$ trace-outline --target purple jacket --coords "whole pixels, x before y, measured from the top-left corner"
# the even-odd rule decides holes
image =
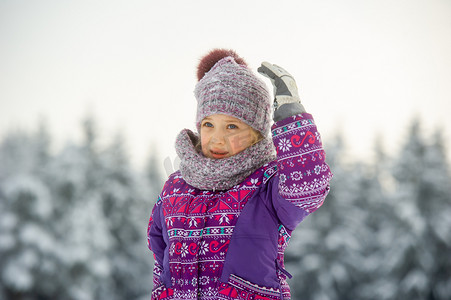
[[[329,190],[329,182],[332,176],[329,167],[325,161],[325,156],[320,137],[311,115],[303,112],[275,123],[272,128],[273,139],[277,152],[277,160],[262,166],[241,183],[226,191],[205,191],[194,188],[186,183],[178,171],[169,177],[154,207],[148,228],[148,246],[153,251],[155,259],[153,299],[290,299],[290,291],[285,278],[290,275],[284,270],[283,255],[292,231],[308,215],[321,206]]]

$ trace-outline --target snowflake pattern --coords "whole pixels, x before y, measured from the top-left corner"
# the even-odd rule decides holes
[[[315,174],[319,175],[321,171],[322,168],[320,167],[322,166],[316,165],[314,169]]]
[[[163,206],[169,238],[169,251],[171,282],[173,287],[164,294],[165,290],[160,290],[159,294],[151,293],[154,299],[168,298],[175,299],[203,299],[208,300],[219,299],[218,288],[220,281],[220,272],[223,268],[229,242],[235,230],[235,225],[244,205],[234,201],[237,196],[242,197],[239,193],[230,198],[228,192],[201,191],[185,185],[182,176],[175,174],[172,189],[163,190],[158,202]],[[233,187],[232,190],[256,190],[258,186],[265,185],[275,173],[279,180],[279,192],[282,197],[308,212],[312,212],[321,205],[325,196],[323,184],[327,184],[328,180],[316,178],[319,174],[330,174],[329,168],[324,162],[324,153],[312,117],[307,114],[301,114],[276,124],[273,128],[273,135],[278,154],[278,160],[271,162],[274,166],[259,175]],[[290,140],[293,135],[303,137],[308,131],[318,141],[313,144],[308,141],[302,144]],[[278,245],[278,260],[283,267],[283,254],[288,238]],[[289,299],[289,288],[281,275],[282,290],[277,295],[283,294],[284,299]],[[220,206],[214,206],[216,198],[220,198],[224,205]],[[253,194],[245,194],[247,199]],[[169,197],[172,201],[166,201]],[[208,212],[207,217],[204,210]]]
[[[209,250],[209,246],[207,242],[203,240],[203,242],[202,240],[199,246],[199,254],[201,255],[205,255]]]
[[[173,255],[175,251],[175,245],[173,242],[170,247],[169,252],[170,256],[174,256]]]
[[[194,277],[193,279],[192,277],[191,284],[194,288],[195,287],[197,286],[197,281],[198,281],[196,277]]]
[[[183,243],[180,250],[181,254],[180,253],[181,257],[185,257],[188,253],[188,245],[185,243]]]
[[[285,174],[280,174],[279,177],[280,184],[281,182],[282,184],[286,182],[286,175]]]
[[[302,172],[300,171],[296,171],[291,173],[291,178],[294,180],[298,181],[302,179],[303,177]]]
[[[206,285],[210,282],[210,278],[207,276],[201,276],[199,279],[199,284],[202,285]]]
[[[286,152],[290,150],[291,146],[291,144],[289,140],[284,138],[280,140],[278,145],[279,149],[280,149],[284,152]]]

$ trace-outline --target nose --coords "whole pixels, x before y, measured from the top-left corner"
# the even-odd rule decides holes
[[[219,130],[214,130],[216,131],[212,134],[210,142],[213,144],[224,145],[225,143],[225,134],[222,130],[218,129]]]

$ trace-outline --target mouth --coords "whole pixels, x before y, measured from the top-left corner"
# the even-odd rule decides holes
[[[224,158],[228,155],[228,152],[221,151],[217,150],[210,150],[210,152],[211,156],[215,158],[215,159],[219,159]]]

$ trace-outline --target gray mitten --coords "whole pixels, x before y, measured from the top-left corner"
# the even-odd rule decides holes
[[[295,81],[292,75],[287,72],[286,70],[279,66],[264,61],[258,69],[259,73],[270,79],[273,86],[274,98],[274,120],[277,121],[286,117],[305,112],[305,110],[300,101],[300,98],[298,94],[298,89]],[[279,107],[281,111],[278,111]]]

